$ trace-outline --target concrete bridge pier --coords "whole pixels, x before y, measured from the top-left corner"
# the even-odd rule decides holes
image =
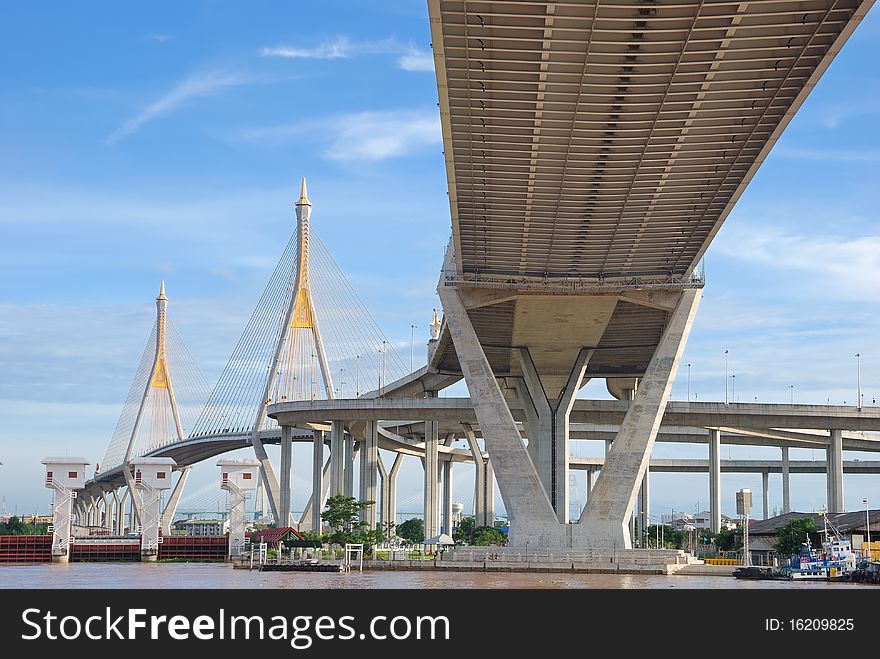
[[[117,487],[113,492],[113,506],[114,510],[113,515],[113,535],[123,535],[125,532],[125,504],[128,493],[127,492],[120,497],[119,493],[122,489],[121,487]]]
[[[578,545],[631,548],[632,542],[627,526],[634,505],[638,487],[647,469],[651,452],[677,370],[701,296],[701,289],[686,289],[680,293],[677,304],[669,316],[664,332],[625,416],[594,488],[593,494],[581,517],[579,526],[574,531],[578,536]]]
[[[177,481],[165,505],[162,515],[162,529],[164,534],[170,535],[174,518],[191,470],[191,466],[188,465],[181,468]]]
[[[330,444],[330,459],[329,490],[330,496],[344,494],[344,426],[342,421],[331,421]]]
[[[350,434],[343,432],[343,474],[344,478],[343,485],[343,494],[348,497],[354,497],[354,475],[355,445],[355,440]]]
[[[452,470],[453,464],[451,460],[447,460],[442,463],[441,469],[442,473],[442,512],[441,519],[443,532],[451,536],[453,528],[452,497],[453,497],[452,488]]]
[[[425,421],[425,458],[423,462],[424,468],[424,525],[426,538],[434,537],[440,533],[440,502],[439,425],[438,421]],[[436,397],[436,392],[428,392],[428,397]]]
[[[392,534],[396,523],[397,495],[397,479],[404,455],[402,453],[397,453],[393,462],[390,470],[387,471],[380,456],[377,456],[377,464],[381,481],[381,524],[384,532],[388,535]]]
[[[322,524],[321,514],[325,505],[327,497],[329,493],[331,460],[324,461],[324,452],[325,432],[314,429],[313,434],[312,477],[312,493],[306,505],[299,523],[301,530],[307,528],[318,534],[321,532]]]
[[[494,474],[490,461],[484,458],[483,453],[476,440],[476,435],[469,424],[462,424],[473,457],[475,468],[475,482],[474,513],[476,526],[494,526]]]
[[[280,527],[290,526],[292,521],[291,516],[291,483],[293,426],[281,426],[281,439],[280,446],[281,450],[280,461],[280,484],[279,519],[276,520],[276,524]]]
[[[638,506],[638,534],[640,541],[640,547],[644,547],[644,535],[650,525],[650,469],[646,469],[639,491]]]
[[[710,532],[716,534],[720,532],[721,528],[721,461],[720,457],[721,447],[721,431],[718,429],[710,429],[708,445],[709,447],[709,501],[710,523]]]
[[[831,429],[830,434],[830,443],[826,451],[827,455],[826,462],[827,511],[833,513],[845,512],[843,480],[842,437],[842,431],[838,429]]]
[[[790,475],[789,452],[789,447],[782,447],[781,450],[782,476],[782,512],[787,513],[791,511],[790,498]]]
[[[573,364],[567,380],[556,397],[548,396],[528,347],[520,347],[515,354],[523,375],[516,386],[526,414],[526,429],[529,440],[530,456],[560,523],[567,524],[569,512],[568,461],[570,439],[569,434],[569,417],[577,393],[581,388],[585,371],[594,350],[586,348],[580,350]]]
[[[367,522],[370,528],[376,528],[377,522],[378,499],[377,494],[378,464],[378,421],[365,421],[363,448],[360,452],[360,465],[361,469],[359,486],[360,490],[359,497],[360,501],[373,501],[373,505],[361,512],[361,520]]]
[[[769,519],[769,472],[765,470],[762,474],[762,491],[763,513],[763,519]]]

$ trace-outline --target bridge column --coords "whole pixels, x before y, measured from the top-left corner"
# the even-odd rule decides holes
[[[342,492],[348,497],[353,497],[354,493],[354,458],[355,454],[354,439],[350,434],[344,432],[343,437],[344,487]]]
[[[765,470],[762,474],[762,491],[763,513],[763,519],[769,519],[769,472]]]
[[[593,469],[586,469],[586,500],[589,499],[593,484]]]
[[[451,460],[447,460],[442,463],[442,526],[443,532],[451,536],[453,524],[452,503],[452,468],[453,464]]]
[[[562,546],[558,539],[562,534],[557,517],[521,437],[519,430],[474,329],[458,290],[442,281],[437,289],[442,301],[446,320],[472,400],[485,444],[498,472],[498,482],[511,522],[511,544],[529,542],[533,546]],[[451,264],[454,250],[450,249],[447,254],[447,264]]]
[[[393,533],[396,526],[396,510],[397,506],[396,489],[397,477],[402,463],[403,453],[396,453],[394,461],[390,470],[386,470],[380,455],[377,459],[377,463],[381,480],[381,525],[386,537],[390,537]]]
[[[292,458],[292,444],[293,426],[282,426],[280,446],[281,450],[280,467],[280,486],[279,519],[275,520],[278,527],[287,527],[291,525],[291,480]]]
[[[720,532],[721,528],[721,462],[720,458],[721,452],[721,431],[717,429],[709,429],[709,501],[710,523],[710,532],[716,534]]]
[[[122,486],[116,490],[117,498],[116,502],[115,529],[115,535],[124,535],[126,528],[126,517],[127,507],[129,496],[126,487],[124,492]]]
[[[440,511],[439,462],[439,421],[425,421],[425,448],[424,471],[424,523],[426,540],[440,534],[440,522],[439,515]],[[428,398],[436,398],[436,392],[428,392]]]
[[[675,309],[669,314],[667,325],[625,416],[594,488],[593,495],[585,508],[575,532],[580,536],[582,542],[592,546],[630,548],[632,544],[627,526],[634,505],[638,487],[647,468],[653,444],[657,434],[681,357],[701,296],[700,289],[686,289],[681,294]]]
[[[299,523],[300,529],[310,528],[317,533],[320,533],[322,522],[321,516],[329,494],[329,485],[330,459],[328,458],[321,469],[317,473],[321,481],[319,489],[316,489],[315,474],[313,470],[313,487],[312,492],[306,504]],[[316,496],[315,492],[320,492],[320,495]],[[315,458],[313,455],[313,463]]]
[[[90,498],[86,504],[86,526],[90,527],[94,526],[95,516],[95,502],[94,498]]]
[[[165,506],[162,517],[162,529],[164,534],[170,535],[173,519],[176,514],[189,474],[191,470],[191,466],[184,466],[181,470],[176,484]]]
[[[370,501],[374,503],[368,508],[361,511],[361,520],[367,522],[371,529],[376,528],[377,522],[378,499],[377,494],[378,450],[378,421],[366,421],[364,432],[365,437],[360,454],[360,464],[361,468],[359,489],[360,487],[360,501]]]
[[[529,453],[560,522],[567,523],[569,512],[568,464],[569,444],[569,417],[576,395],[580,388],[589,360],[593,353],[591,349],[580,349],[567,381],[556,399],[551,400],[546,393],[528,348],[520,348],[515,352],[523,375],[521,382],[526,386],[519,392],[525,407],[530,447],[535,446]]]
[[[119,535],[118,529],[119,525],[120,506],[119,495],[119,488],[114,488],[110,493],[109,507],[110,513],[110,522],[108,527],[108,532],[112,535]]]
[[[485,470],[483,454],[476,440],[476,435],[469,424],[462,424],[465,431],[465,435],[472,455],[475,467],[475,473],[474,510],[475,526],[485,526],[486,513],[485,484],[486,470]]]
[[[782,477],[782,512],[787,513],[791,511],[790,500],[790,476],[789,453],[789,447],[782,447],[781,450],[782,455],[781,459],[782,463],[781,467]]]
[[[843,476],[842,441],[842,431],[834,428],[830,433],[830,443],[827,450],[826,467],[827,505],[828,512],[836,513],[845,512],[844,501]]]
[[[312,490],[312,494],[309,502],[303,512],[303,516],[300,523],[310,525],[310,529],[317,534],[321,533],[322,524],[321,515],[326,497],[328,484],[325,475],[325,470],[329,468],[324,466],[324,431],[313,430]]]
[[[344,426],[342,421],[331,421],[330,450],[330,496],[344,494],[344,449],[343,444]]]
[[[491,460],[486,460],[483,466],[483,484],[484,488],[483,501],[484,526],[494,526],[495,516],[495,500],[494,491],[495,479],[494,475],[493,464]]]
[[[638,518],[638,532],[640,540],[640,547],[644,547],[644,535],[650,525],[650,470],[646,469],[639,492],[638,509],[639,513]]]

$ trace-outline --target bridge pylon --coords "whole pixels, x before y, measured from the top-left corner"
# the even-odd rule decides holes
[[[290,478],[292,447],[292,438],[289,432],[282,433],[281,446],[281,482],[276,476],[260,436],[267,417],[267,409],[277,388],[283,399],[311,399],[319,397],[316,376],[319,371],[327,398],[333,399],[335,395],[332,377],[311,293],[311,277],[309,252],[311,203],[308,198],[306,180],[303,176],[300,195],[295,205],[297,220],[296,238],[297,244],[297,266],[291,277],[292,291],[265,384],[263,399],[258,406],[251,439],[255,454],[261,465],[261,474],[276,523],[285,527],[291,525],[290,502]],[[285,380],[279,384],[279,375]]]
[[[192,418],[201,408],[207,396],[207,386],[198,369],[173,327],[168,316],[168,298],[163,280],[156,300],[156,314],[153,328],[144,350],[140,365],[104,457],[100,464],[102,469],[96,477],[121,466],[127,473],[126,482],[131,488],[133,460],[173,443],[186,439],[186,417]],[[142,525],[145,512],[142,499],[135,490],[131,494],[135,515]],[[175,492],[177,500],[186,482],[186,473],[182,472]],[[119,510],[113,513],[119,517]]]

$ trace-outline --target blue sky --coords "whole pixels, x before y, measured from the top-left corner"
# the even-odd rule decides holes
[[[422,353],[450,222],[425,0],[309,3],[156,2],[139,7],[107,3],[21,3],[4,7],[0,30],[0,228],[0,493],[8,510],[45,509],[49,492],[42,487],[40,459],[49,454],[80,454],[99,461],[111,434],[151,326],[159,280],[166,279],[174,323],[210,383],[214,383],[293,229],[299,178],[306,174],[314,207],[312,224],[392,340],[408,356],[411,322],[420,326],[416,353]],[[880,76],[873,65],[880,52],[880,20],[875,9],[857,30],[780,140],[714,241],[706,260],[708,284],[684,361],[691,365],[691,390],[698,400],[724,399],[724,349],[728,350],[738,400],[784,401],[794,394],[795,402],[855,401],[856,352],[860,352],[865,403],[880,397],[880,236],[876,208],[880,153]],[[653,512],[705,508],[705,476],[654,477]],[[792,482],[795,508],[821,508],[825,479],[802,476]],[[846,503],[856,509],[865,495],[880,503],[880,478],[847,476]],[[401,476],[401,506],[419,510],[420,466],[412,459]],[[759,477],[723,477],[724,511],[732,510],[734,489],[761,486]],[[295,508],[308,496],[308,458],[296,451]],[[456,469],[456,496],[470,509],[472,501],[470,469]],[[654,455],[704,457],[706,448],[658,445]],[[215,467],[205,465],[194,478],[194,491],[212,487]],[[778,457],[776,450],[732,449],[731,456]],[[602,383],[590,383],[584,396],[607,397]],[[684,369],[672,397],[686,398]],[[771,508],[781,499],[777,480],[771,479]],[[599,453],[598,444],[577,446],[581,455]]]

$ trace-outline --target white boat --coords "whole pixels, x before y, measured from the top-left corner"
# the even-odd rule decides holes
[[[825,523],[824,533],[825,537],[821,548],[813,549],[808,538],[806,543],[802,544],[800,554],[792,560],[788,568],[788,575],[791,580],[848,580],[852,573],[856,570],[857,556],[853,553],[850,540],[840,537],[838,530],[832,527],[833,537],[829,531],[827,516],[823,516]]]

